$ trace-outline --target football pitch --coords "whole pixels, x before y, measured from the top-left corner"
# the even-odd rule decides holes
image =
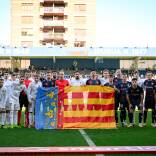
[[[89,146],[79,131],[79,130],[74,129],[70,130],[37,130],[33,128],[21,128],[17,129],[0,129],[0,147],[39,147],[60,146]],[[120,127],[116,129],[86,129],[85,131],[91,139],[95,144],[97,146],[156,146],[156,128],[154,128],[150,126],[151,120],[151,113],[149,113],[148,116],[148,122],[146,127],[142,128],[136,126],[132,128],[122,127]]]

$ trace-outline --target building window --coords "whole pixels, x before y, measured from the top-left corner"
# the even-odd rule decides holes
[[[78,13],[85,13],[86,11],[86,4],[75,4],[75,12]]]
[[[74,43],[74,47],[85,47],[86,46],[86,42],[84,41],[75,41]]]
[[[22,28],[21,31],[21,36],[33,36],[33,29],[31,28]]]
[[[75,29],[74,31],[75,37],[77,40],[81,40],[85,38],[86,36],[86,29]]]
[[[78,26],[85,25],[86,23],[86,17],[84,16],[75,16],[74,19],[75,25]]]
[[[32,11],[33,9],[33,3],[21,3],[22,12],[23,11]]]
[[[21,41],[21,46],[24,47],[32,47],[33,46],[33,42],[31,41]]]
[[[33,24],[33,16],[22,16],[21,19],[21,23],[24,24]]]

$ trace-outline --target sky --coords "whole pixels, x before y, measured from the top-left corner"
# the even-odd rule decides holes
[[[96,46],[111,47],[147,47],[145,46],[152,47],[156,47],[156,0],[95,0],[97,1],[96,10]],[[1,1],[0,6],[0,43],[9,45],[10,41],[10,1],[12,0],[0,0]]]

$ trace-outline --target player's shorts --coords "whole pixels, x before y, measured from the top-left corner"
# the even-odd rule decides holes
[[[28,108],[28,103],[29,105],[28,98],[28,97],[24,95],[22,95],[20,94],[19,98],[20,108],[24,107],[23,106],[27,108]]]
[[[11,103],[7,103],[5,107],[6,111],[10,111],[11,109]]]
[[[120,98],[120,105],[123,105],[123,108],[125,108],[129,109],[128,105],[128,101],[127,100],[125,96],[125,98],[121,97]],[[121,109],[121,108],[120,107],[120,109]]]
[[[32,101],[31,105],[30,103],[28,107],[29,112],[34,113],[35,109],[35,107],[36,101]]]
[[[132,107],[130,108],[134,110],[136,109],[136,107],[140,110],[141,109],[140,106],[140,101],[135,101],[131,102]]]
[[[125,109],[129,110],[129,107],[128,102],[123,102],[125,103],[120,103],[120,110]]]
[[[147,97],[149,98],[145,98],[145,109],[155,109],[155,102],[154,98],[151,98]]]
[[[16,110],[16,111],[20,110],[20,104],[18,103],[12,103],[11,105],[11,109],[12,111]]]
[[[6,110],[6,109],[5,105],[1,105],[0,103],[0,112]]]

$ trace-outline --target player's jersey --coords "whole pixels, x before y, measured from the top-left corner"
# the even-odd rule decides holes
[[[4,79],[4,87],[6,87],[7,91],[7,104],[11,103],[11,97],[10,99],[11,92],[11,88],[12,82],[8,79]]]
[[[30,84],[28,88],[28,92],[29,100],[31,101],[35,101],[37,95],[37,91],[39,87],[42,87],[42,83],[39,81],[40,82],[35,82],[35,81],[31,83]]]
[[[115,84],[113,83],[107,82],[109,83],[107,83],[103,86],[107,86],[112,88],[115,89],[115,100],[115,104],[117,104],[119,96],[118,95],[118,91],[114,88],[116,88]]]
[[[19,97],[22,96],[28,96],[28,94],[26,86],[23,84],[19,84],[21,83],[14,82],[12,86],[12,98],[11,99],[12,103],[16,103],[14,104],[19,103]]]
[[[5,88],[4,86],[0,88],[0,108],[5,108],[7,100],[7,91],[6,86]]]
[[[56,83],[56,80],[51,80],[53,79],[49,80],[46,79],[42,81],[42,86],[46,88],[49,87],[55,87]]]
[[[86,85],[101,85],[101,81],[98,79],[93,80],[95,79],[90,79],[86,81]]]
[[[107,83],[109,83],[109,80],[104,78],[103,76],[101,79],[100,77],[101,84],[104,85]]]
[[[114,83],[112,83],[108,82],[103,85],[105,86],[109,86],[107,87],[115,88],[115,87]]]
[[[28,96],[28,90],[25,85],[26,84],[20,84],[18,88],[19,92],[20,92],[20,96]]]
[[[65,80],[56,80],[56,86],[58,86],[59,90],[59,92],[62,92],[66,86],[69,86],[69,81],[64,79]]]
[[[156,88],[156,81],[152,79],[153,80],[145,80],[144,83],[144,89],[146,92],[146,98],[148,98],[149,96],[149,98],[153,97],[154,99],[154,95]]]
[[[18,102],[19,98],[20,91],[19,88],[19,84],[20,86],[19,81],[18,79],[10,81],[12,82],[11,85],[11,93],[10,97],[11,99],[11,103],[15,103]]]
[[[45,79],[46,78],[40,78],[40,80],[42,83]]]
[[[139,77],[138,82],[138,86],[143,87],[144,85],[144,83],[145,79],[140,79]]]
[[[27,89],[29,86],[29,85],[32,81],[30,79],[26,79],[25,78],[24,83]]]
[[[72,80],[71,78],[70,85],[73,86],[84,86],[85,84],[83,80],[82,79],[78,79],[78,80],[74,78]]]
[[[120,84],[122,83],[122,79],[120,78],[115,77],[113,80],[113,83],[118,90]],[[116,101],[118,104],[119,106],[120,97],[120,93],[118,92],[117,91],[115,95],[116,97]]]
[[[135,87],[137,88],[130,87],[129,89],[128,87],[127,94],[129,97],[131,104],[140,104],[141,100],[141,96],[143,93],[143,88],[139,86]]]
[[[131,86],[131,83],[127,81],[128,82],[123,83],[123,82],[118,85],[118,88],[120,92],[119,94],[120,96],[120,102],[123,103],[127,102],[127,100],[126,96],[128,88]]]
[[[120,85],[122,83],[122,79],[115,77],[113,80],[113,81],[114,84],[117,88],[119,84]]]

